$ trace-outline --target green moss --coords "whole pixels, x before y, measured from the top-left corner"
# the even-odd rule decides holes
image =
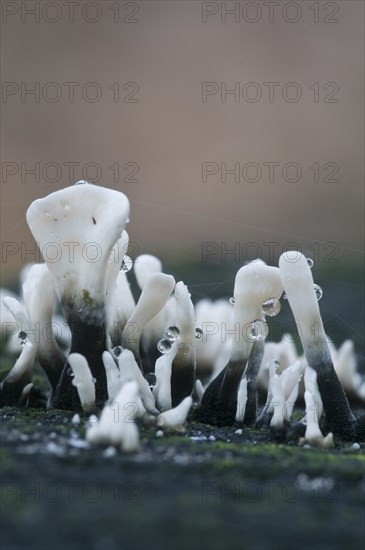
[[[83,294],[83,300],[86,307],[92,307],[94,304],[95,303],[88,290],[84,289],[82,290]]]

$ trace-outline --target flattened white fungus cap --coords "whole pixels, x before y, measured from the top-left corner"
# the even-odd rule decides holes
[[[262,310],[262,304],[271,298],[279,299],[283,291],[279,269],[274,267],[267,266],[263,261],[257,260],[239,269],[236,276],[234,290],[234,326],[239,328],[239,334],[234,338],[232,347],[231,360],[236,361],[248,358],[252,347],[253,342],[247,337],[246,332],[252,322],[262,319],[263,315]]]
[[[67,187],[35,201],[29,207],[26,215],[29,226],[53,277],[55,287],[60,301],[66,300],[72,304],[77,301],[77,309],[90,309],[93,304],[98,305],[104,302],[107,263],[114,245],[121,235],[129,215],[129,201],[123,193],[94,185],[88,184]]]

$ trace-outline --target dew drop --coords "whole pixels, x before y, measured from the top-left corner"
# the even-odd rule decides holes
[[[235,303],[235,298],[233,297],[232,296],[229,300],[229,301],[233,306]]]
[[[166,329],[166,333],[165,333],[168,340],[172,342],[176,340],[178,337],[180,333],[179,328],[175,326],[170,326]]]
[[[125,255],[122,262],[121,271],[125,273],[126,272],[130,271],[130,270],[133,266],[133,262],[131,258],[129,256]]]
[[[279,300],[274,297],[273,297],[268,300],[262,304],[262,310],[263,314],[272,317],[276,316],[280,311],[281,309],[281,304]]]
[[[202,329],[198,328],[196,328],[195,331],[195,337],[197,340],[201,340],[203,337],[203,333]]]
[[[145,376],[145,378],[149,385],[150,389],[151,389],[156,385],[157,379],[155,374],[153,373],[147,373]]]
[[[158,342],[157,347],[158,351],[164,354],[168,353],[171,349],[171,344],[170,340],[166,339],[162,339]]]
[[[315,284],[314,285],[314,289],[316,296],[318,302],[321,299],[323,295],[323,291],[322,289],[319,285]]]
[[[263,341],[267,337],[269,330],[267,323],[259,319],[256,320],[250,324],[248,332],[249,339],[254,342],[259,341]]]
[[[314,263],[313,259],[309,258],[307,258],[307,262],[309,267],[312,268],[314,264]]]

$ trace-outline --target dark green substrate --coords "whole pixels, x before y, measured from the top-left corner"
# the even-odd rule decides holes
[[[364,542],[364,445],[356,452],[349,443],[330,450],[302,448],[275,444],[269,441],[266,433],[248,430],[237,436],[234,428],[218,428],[197,424],[188,424],[186,434],[157,437],[155,428],[141,428],[142,452],[134,456],[116,455],[107,457],[103,449],[83,448],[84,420],[76,426],[71,423],[72,414],[57,411],[27,410],[3,408],[1,430],[1,467],[2,549],[62,550],[155,550],[294,549],[330,550],[340,548],[360,550]]]

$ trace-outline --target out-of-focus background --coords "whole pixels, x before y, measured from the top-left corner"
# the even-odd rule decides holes
[[[33,241],[24,216],[31,201],[82,179],[124,191],[132,202],[128,230],[133,246],[132,255],[148,252],[159,256],[167,269],[190,285],[193,298],[231,296],[236,269],[256,255],[274,264],[286,248],[299,248],[315,261],[314,276],[325,292],[322,300],[324,317],[337,324],[335,340],[351,337],[361,346],[363,330],[364,177],[363,170],[364,131],[364,70],[363,3],[357,1],[317,2],[251,2],[147,1],[129,2],[104,0],[96,2],[2,2],[2,107],[1,139],[2,170],[1,203],[2,286],[16,289],[18,272],[26,262],[34,261]]]

